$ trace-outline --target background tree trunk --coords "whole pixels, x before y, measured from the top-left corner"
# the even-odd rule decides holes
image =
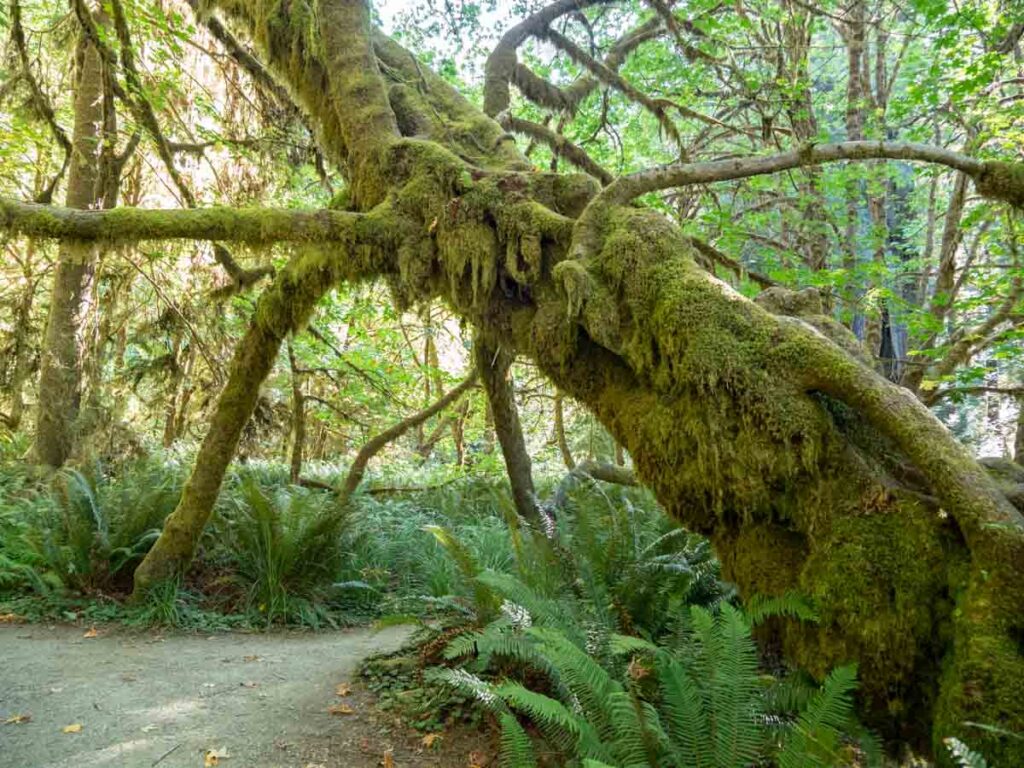
[[[64,240],[60,247],[54,278],[42,352],[34,448],[35,459],[40,463],[54,468],[62,466],[72,452],[81,396],[83,342],[81,335],[95,268],[95,248],[90,244]],[[99,52],[83,35],[78,44],[72,143],[73,149],[67,184],[66,204],[68,208],[89,209],[98,207],[103,196],[99,183],[103,117],[103,64]]]

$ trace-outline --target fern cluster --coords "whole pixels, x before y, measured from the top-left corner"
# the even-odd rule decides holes
[[[690,768],[729,768],[773,764],[783,768],[811,768],[854,764],[854,754],[878,760],[875,741],[859,727],[853,714],[852,693],[857,685],[855,667],[836,668],[820,686],[804,684],[798,695],[772,695],[783,683],[761,674],[750,625],[741,612],[726,603],[716,613],[695,605],[688,613],[687,628],[675,645],[657,644],[634,636],[612,635],[603,650],[587,645],[592,640],[558,628],[559,618],[543,612],[518,625],[505,616],[480,631],[456,639],[446,651],[450,658],[474,658],[477,670],[499,658],[514,661],[544,675],[544,690],[535,690],[511,678],[492,682],[465,669],[441,669],[435,675],[457,689],[472,694],[500,723],[503,766],[522,768],[538,765],[534,742],[522,723],[533,726],[566,764],[588,766],[648,766]],[[510,599],[523,596],[522,585],[509,592],[502,587],[515,585],[488,577],[488,581]],[[551,607],[535,600],[529,604],[542,609]]]
[[[62,470],[47,481],[23,482],[7,496],[0,509],[0,591],[13,592],[28,589],[41,593],[63,588],[83,589],[108,588],[129,576],[133,567],[143,557],[157,537],[164,520],[174,508],[180,494],[181,474],[161,463],[140,461],[128,467],[114,481],[98,468],[90,473],[71,469]]]
[[[333,495],[296,487],[264,488],[253,476],[241,478],[236,492],[231,496],[216,525],[220,546],[230,554],[233,579],[245,589],[248,608],[269,624],[277,620],[295,620],[310,626],[334,623],[329,607],[331,589],[346,557],[343,534],[349,523],[348,513]]]

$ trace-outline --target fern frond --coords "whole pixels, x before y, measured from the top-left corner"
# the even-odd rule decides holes
[[[950,737],[943,740],[943,742],[949,752],[951,757],[959,768],[989,768],[988,763],[982,755],[970,749],[965,743],[954,737]]]
[[[666,718],[670,738],[674,746],[678,764],[695,768],[711,768],[714,750],[711,740],[712,730],[700,691],[684,667],[667,653],[660,653],[656,658],[656,667],[662,699],[661,706]]]
[[[509,713],[503,713],[499,716],[500,734],[500,765],[504,768],[535,768],[537,764],[531,739],[519,723],[515,716]]]
[[[779,768],[809,768],[816,766],[827,768],[836,762],[836,750],[840,736],[853,721],[853,708],[852,693],[857,685],[856,665],[848,665],[832,671],[819,690],[808,703],[784,740],[783,748],[778,757]]]
[[[797,591],[788,591],[781,596],[771,597],[763,595],[754,595],[747,603],[745,607],[745,615],[752,626],[757,626],[768,618],[779,617],[792,618],[816,624],[819,620],[819,616],[808,598]]]

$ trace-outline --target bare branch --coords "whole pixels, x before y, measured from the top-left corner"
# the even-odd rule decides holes
[[[347,499],[358,487],[364,475],[369,461],[387,445],[451,405],[477,384],[478,372],[474,369],[465,380],[442,397],[426,408],[388,428],[367,442],[359,451],[347,475],[341,491],[342,496]]]
[[[59,170],[35,200],[39,203],[50,203],[57,185],[68,169],[73,150],[71,141],[63,127],[57,122],[55,112],[49,100],[32,71],[21,16],[21,8],[18,0],[11,0],[10,8],[11,20],[11,35],[21,66],[21,75],[28,84],[35,110],[48,126],[52,135],[63,150],[64,158]]]

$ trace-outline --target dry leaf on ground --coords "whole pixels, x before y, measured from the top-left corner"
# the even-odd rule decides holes
[[[355,711],[351,706],[342,703],[330,706],[328,709],[328,713],[334,715],[351,715],[355,713]]]
[[[421,744],[428,749],[432,748],[436,743],[443,739],[443,735],[439,733],[427,733],[421,740]]]
[[[223,748],[207,750],[204,754],[204,768],[211,768],[218,765],[221,760],[230,758],[230,755],[227,749],[222,747]]]
[[[24,713],[22,714],[16,714],[9,717],[4,721],[5,725],[21,724],[29,722],[32,718],[31,714]]]
[[[21,617],[13,613],[0,613],[0,623],[11,623],[16,622],[21,620]]]
[[[243,657],[243,661],[247,663],[261,661],[262,657],[258,655],[247,655]]]
[[[99,633],[94,625],[90,629],[83,634],[83,638],[89,639],[90,638],[95,638],[99,636]]]
[[[338,683],[335,690],[336,695],[340,697],[344,697],[349,696],[351,692],[351,688],[350,684],[346,682]]]
[[[66,726],[62,728],[62,733],[69,734],[80,733],[84,726],[80,723],[75,723]]]
[[[384,752],[383,757],[381,764],[384,768],[395,768],[395,764],[392,750],[388,750]]]

